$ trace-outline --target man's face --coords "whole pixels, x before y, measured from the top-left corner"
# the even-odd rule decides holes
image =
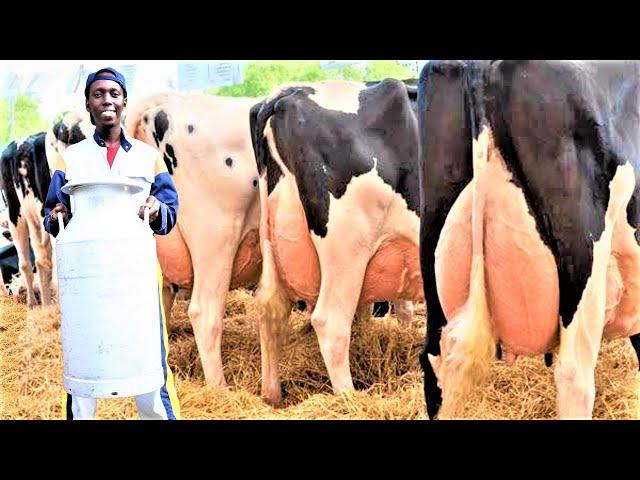
[[[126,107],[127,100],[124,96],[122,88],[117,82],[110,80],[97,80],[90,85],[89,94],[86,103],[87,111],[92,115],[97,128],[104,126],[109,127],[119,125],[123,108]]]

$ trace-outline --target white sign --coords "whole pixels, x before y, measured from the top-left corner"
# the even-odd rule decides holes
[[[206,88],[208,85],[208,67],[207,63],[201,62],[178,62],[178,90],[183,91],[198,90]]]
[[[66,93],[71,94],[80,92],[84,92],[86,80],[90,72],[89,73],[81,64],[79,68],[69,75],[67,82],[67,86]]]
[[[116,66],[116,70],[124,76],[126,84],[128,94],[133,91],[135,91],[135,84],[137,69],[138,71],[137,65],[133,64],[128,65]]]
[[[20,75],[14,72],[8,72],[3,76],[1,85],[0,94],[1,98],[12,97],[16,97],[20,90],[20,84],[22,79]]]
[[[419,76],[424,66],[429,60],[398,60],[398,63],[406,67],[416,74],[416,78]]]
[[[217,61],[215,62],[209,62],[209,78],[210,86],[218,87],[235,85],[240,84],[243,82],[242,68],[239,62],[231,62]]]
[[[178,62],[178,90],[185,91],[201,90],[212,87],[216,87],[232,85],[242,83],[242,71],[240,63],[236,62],[222,61],[202,61],[200,62]]]
[[[365,67],[369,64],[369,61],[361,60],[330,60],[326,61],[321,61],[321,68],[326,70],[340,67],[344,66],[348,66]]]

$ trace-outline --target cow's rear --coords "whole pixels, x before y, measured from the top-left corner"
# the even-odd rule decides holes
[[[435,62],[425,67],[421,80],[420,95],[448,105],[440,111],[422,107],[424,192],[423,229],[441,218],[441,232],[423,231],[422,239],[432,235],[439,240],[423,244],[423,269],[435,277],[438,287],[438,298],[427,298],[428,338],[422,362],[425,373],[425,392],[429,414],[435,417],[440,407],[442,387],[444,415],[454,415],[468,388],[481,378],[493,359],[496,341],[504,347],[508,364],[518,355],[547,353],[560,343],[555,371],[558,394],[558,413],[562,418],[589,417],[595,395],[593,372],[602,335],[634,335],[640,330],[637,281],[640,253],[635,235],[640,222],[635,208],[638,191],[635,182],[638,118],[638,66],[629,63],[505,62],[490,63]],[[465,145],[456,158],[441,158],[451,171],[465,171],[463,189],[440,195],[454,184],[449,177],[425,175],[441,160],[435,144],[441,120],[456,106],[442,96],[452,87],[463,105],[455,144]],[[617,97],[621,109],[609,101]]]
[[[284,87],[252,111],[253,139],[260,174],[261,218],[261,244],[264,260],[263,272],[256,297],[261,309],[261,337],[263,353],[263,396],[275,404],[281,400],[277,371],[278,333],[295,300],[304,300],[313,306],[312,320],[334,389],[338,391],[353,388],[348,362],[351,322],[357,310],[376,300],[417,300],[422,298],[422,281],[419,268],[418,245],[418,181],[416,168],[418,147],[416,121],[405,86],[401,82],[387,80],[367,90],[363,84],[339,82]]]
[[[215,385],[224,385],[221,351],[221,343],[226,295],[230,288],[251,287],[257,282],[261,267],[261,257],[258,241],[259,206],[258,197],[258,178],[249,131],[249,110],[255,99],[230,98],[166,93],[143,98],[130,110],[126,123],[129,133],[159,150],[176,186],[180,200],[180,212],[176,228],[167,236],[157,238],[157,252],[165,283],[163,293],[165,309],[169,314],[176,291],[180,288],[192,288],[188,313],[193,327],[206,381]]]

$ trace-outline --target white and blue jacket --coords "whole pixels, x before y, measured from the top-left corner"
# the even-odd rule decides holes
[[[70,196],[62,192],[61,188],[68,182],[89,178],[97,178],[107,175],[126,176],[143,187],[143,191],[135,198],[141,206],[149,195],[153,195],[161,203],[159,215],[150,225],[156,234],[167,235],[176,224],[179,204],[177,191],[160,153],[142,141],[125,136],[124,129],[121,133],[121,145],[110,168],[107,159],[107,149],[104,141],[96,130],[93,136],[68,147],[63,153],[52,177],[44,207],[44,227],[50,234],[57,236],[59,227],[57,221],[49,222],[49,213],[59,203],[63,203],[67,208],[69,220],[73,214]]]

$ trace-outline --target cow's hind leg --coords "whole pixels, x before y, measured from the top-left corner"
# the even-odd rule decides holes
[[[223,370],[221,348],[226,297],[230,285],[233,259],[237,250],[239,234],[235,232],[212,239],[208,245],[189,245],[193,261],[194,281],[192,294],[188,309],[188,313],[193,329],[207,384],[215,386],[226,386]],[[206,238],[202,232],[197,232],[194,228],[194,233],[200,234],[197,238]]]
[[[613,231],[618,221],[626,222],[625,209],[633,187],[633,171],[631,165],[627,164],[617,168],[616,174],[610,184],[610,198],[605,217],[605,227],[600,237],[594,242],[590,273],[574,314],[562,319],[558,357],[555,374],[558,414],[560,418],[581,419],[591,419],[595,397],[595,368],[604,329],[605,318],[607,269],[612,248]],[[561,289],[569,286],[561,284]]]
[[[322,275],[321,285],[317,304],[311,317],[311,321],[317,335],[321,353],[325,362],[334,391],[338,393],[354,389],[349,364],[349,351],[352,321],[357,307],[368,259],[352,259],[347,262],[346,258],[343,263],[334,254],[328,254],[321,249],[319,253]],[[350,264],[347,272],[344,268],[345,264]]]
[[[29,216],[28,221],[28,226],[30,234],[31,244],[34,251],[35,258],[40,288],[41,302],[43,306],[47,306],[51,304],[52,257],[52,250],[50,236],[44,229],[40,217]]]
[[[33,271],[30,257],[29,240],[28,228],[27,223],[24,217],[20,217],[16,226],[9,222],[9,227],[18,255],[20,273],[26,289],[27,295],[27,305],[29,309],[33,307],[37,304],[33,286]]]

